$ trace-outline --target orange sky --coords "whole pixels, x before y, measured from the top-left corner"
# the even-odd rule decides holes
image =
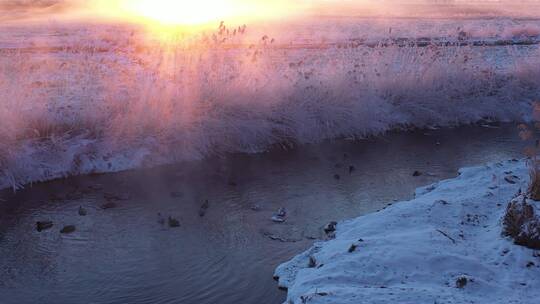
[[[209,19],[223,19],[235,17],[251,18],[255,19],[268,18],[280,19],[287,16],[320,14],[331,15],[361,15],[380,14],[399,15],[416,14],[420,16],[433,14],[438,15],[455,12],[464,11],[495,14],[503,14],[508,12],[529,15],[533,13],[540,14],[538,7],[540,0],[503,0],[497,1],[483,0],[454,0],[454,7],[450,8],[446,7],[442,8],[430,4],[443,1],[428,0],[275,0],[101,0],[0,0],[0,20],[8,20],[15,21],[35,19],[49,19],[54,18],[79,20],[85,18],[135,19],[142,17],[148,19],[158,19],[169,22],[173,20],[186,21],[186,23]],[[415,8],[411,8],[411,3],[423,3],[424,13]]]

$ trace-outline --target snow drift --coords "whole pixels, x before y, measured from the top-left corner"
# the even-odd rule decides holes
[[[538,252],[513,244],[512,240],[502,237],[501,219],[510,200],[522,189],[526,189],[528,181],[528,171],[523,161],[510,161],[478,167],[462,169],[459,177],[418,189],[412,201],[398,203],[382,211],[337,224],[337,234],[334,240],[317,243],[310,249],[279,267],[276,271],[280,286],[288,289],[287,303],[503,303],[537,303],[540,293],[540,262]]]

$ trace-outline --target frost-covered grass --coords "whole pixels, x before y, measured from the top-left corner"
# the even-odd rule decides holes
[[[486,119],[507,121],[528,119],[531,104],[540,94],[540,52],[537,46],[520,46],[478,47],[460,44],[459,35],[443,37],[437,32],[431,35],[445,42],[422,47],[412,44],[396,43],[398,36],[363,38],[359,27],[344,35],[345,24],[339,26],[332,43],[297,40],[293,45],[270,36],[256,38],[250,30],[226,29],[208,35],[164,41],[146,37],[136,31],[119,28],[91,31],[84,28],[71,31],[59,30],[37,41],[20,41],[15,50],[3,50],[0,59],[0,88],[2,103],[0,110],[0,188],[11,186],[16,188],[27,183],[76,174],[113,171],[231,152],[258,152],[274,145],[293,145],[340,137],[357,138],[381,133],[391,129],[433,126],[452,126]],[[318,37],[312,31],[306,37]],[[360,41],[371,41],[368,47]],[[336,39],[348,36],[355,39]]]
[[[278,268],[276,272],[280,286],[288,288],[288,298],[286,303],[436,303],[513,303],[530,304],[537,303],[540,296],[540,259],[538,253],[533,250],[513,244],[512,240],[502,236],[501,220],[510,201],[521,189],[525,190],[528,184],[528,169],[524,161],[509,161],[500,163],[460,170],[460,176],[418,189],[414,200],[395,204],[380,212],[338,223],[336,239],[330,241],[317,243],[311,248]],[[508,175],[515,184],[507,182]]]

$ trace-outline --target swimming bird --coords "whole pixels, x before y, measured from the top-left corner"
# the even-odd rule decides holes
[[[209,208],[209,202],[210,201],[206,200],[205,201],[201,207],[200,206],[199,215],[200,217],[204,217],[208,208]]]
[[[78,214],[81,216],[85,216],[87,215],[87,211],[88,210],[84,209],[81,205],[78,210]]]

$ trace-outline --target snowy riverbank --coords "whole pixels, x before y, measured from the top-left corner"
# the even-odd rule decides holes
[[[361,139],[384,134],[390,131],[531,120],[532,105],[540,95],[540,20],[518,21],[496,18],[469,20],[399,19],[318,18],[269,31],[249,27],[248,36],[227,34],[224,28],[215,33],[222,38],[215,40],[206,35],[171,41],[149,39],[145,32],[123,25],[70,24],[46,27],[34,26],[15,28],[0,34],[0,123],[0,188],[20,189],[26,185],[64,177],[151,167],[236,153],[259,153],[277,146],[292,147],[338,139]]]
[[[540,257],[538,252],[514,245],[512,241],[501,236],[501,219],[509,201],[520,189],[525,189],[528,181],[528,171],[523,161],[508,161],[500,163],[460,170],[460,176],[418,189],[414,200],[399,203],[382,211],[338,224],[336,238],[330,241],[317,243],[310,249],[277,268],[274,276],[279,277],[279,287],[288,288],[288,303],[505,303],[537,303],[540,293]],[[456,285],[466,282],[461,289]]]

